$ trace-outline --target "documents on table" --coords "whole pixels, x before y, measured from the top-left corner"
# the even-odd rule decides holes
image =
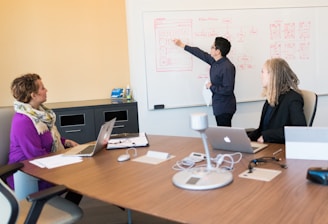
[[[151,164],[155,165],[170,159],[173,158],[174,158],[174,156],[169,154],[170,153],[154,151],[149,150],[146,155],[142,156],[139,157],[132,160],[133,161],[145,163]]]
[[[280,174],[282,172],[279,170],[268,169],[262,168],[254,167],[251,174],[248,169],[240,174],[239,173],[239,177],[244,178],[253,179],[255,180],[268,181],[266,182],[270,181]]]
[[[46,168],[50,169],[76,163],[81,162],[84,160],[80,157],[75,157],[63,156],[63,154],[59,154],[59,155],[50,156],[38,159],[36,159],[29,161],[31,163],[37,166],[42,168]]]

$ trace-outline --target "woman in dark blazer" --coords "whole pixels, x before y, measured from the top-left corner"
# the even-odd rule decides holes
[[[252,132],[248,133],[249,138],[253,141],[264,142],[285,143],[284,126],[306,126],[306,122],[303,109],[304,104],[302,95],[298,87],[299,80],[286,61],[280,58],[274,58],[266,61],[263,67],[261,76],[262,80],[263,94],[266,98],[262,111],[259,127]]]

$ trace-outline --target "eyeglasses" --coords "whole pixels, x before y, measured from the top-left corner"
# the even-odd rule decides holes
[[[250,161],[248,166],[249,172],[250,173],[254,172],[253,171],[253,167],[252,164],[254,164],[256,166],[260,164],[267,163],[269,162],[272,163],[279,165],[282,169],[283,168],[287,169],[287,165],[285,164],[278,163],[281,161],[281,158],[271,157],[259,157],[261,158],[254,159]]]

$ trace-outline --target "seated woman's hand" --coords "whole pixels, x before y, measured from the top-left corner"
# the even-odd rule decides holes
[[[65,142],[65,148],[69,148],[79,145],[79,144],[72,140],[68,139],[66,139]]]

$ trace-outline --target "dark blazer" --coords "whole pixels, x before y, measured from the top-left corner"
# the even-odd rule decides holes
[[[258,128],[252,132],[248,133],[248,135],[252,141],[255,141],[262,135],[265,142],[280,143],[285,143],[284,126],[306,126],[306,122],[304,113],[303,109],[304,103],[302,95],[298,93],[293,90],[291,90],[285,94],[284,94],[279,97],[279,104],[273,108],[269,121],[268,127],[263,131],[263,124],[264,116],[269,106],[267,100],[264,104],[261,117],[260,124]]]

